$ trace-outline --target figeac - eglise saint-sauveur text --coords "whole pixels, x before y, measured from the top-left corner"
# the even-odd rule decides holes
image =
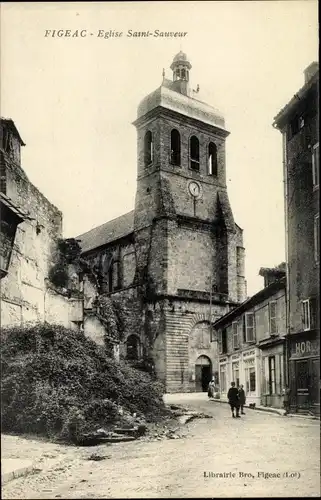
[[[47,29],[44,33],[45,38],[81,38],[94,37],[103,39],[136,38],[185,38],[189,33],[185,31],[171,31],[156,29],[152,30],[136,31],[133,29],[129,29],[126,31],[106,30],[102,29],[91,31],[87,29]]]

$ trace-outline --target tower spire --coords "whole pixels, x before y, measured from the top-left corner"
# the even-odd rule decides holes
[[[185,95],[189,95],[189,72],[192,67],[191,63],[189,61],[187,55],[181,51],[177,54],[176,54],[170,67],[173,72],[173,81],[175,85],[177,91]]]

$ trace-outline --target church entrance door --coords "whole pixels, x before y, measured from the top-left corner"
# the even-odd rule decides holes
[[[210,359],[206,356],[202,355],[196,360],[195,367],[195,392],[206,392],[208,388],[208,385],[212,377],[212,364]]]

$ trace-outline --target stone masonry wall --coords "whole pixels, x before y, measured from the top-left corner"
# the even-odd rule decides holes
[[[204,303],[181,301],[175,301],[172,305],[167,303],[165,309],[166,339],[166,388],[167,392],[195,392],[196,388],[195,383],[195,363],[198,357],[202,355],[210,358],[212,365],[212,373],[218,371],[218,360],[217,341],[210,342],[209,315],[209,305]],[[212,309],[212,320],[218,319],[228,311],[226,307],[213,304]],[[197,328],[197,326],[206,322],[207,329]]]
[[[19,324],[27,322],[49,321],[63,324],[68,327],[74,327],[73,321],[79,321],[81,314],[81,301],[70,301],[65,297],[50,290],[50,284],[48,280],[48,272],[54,262],[58,239],[62,237],[62,213],[46,199],[42,194],[28,179],[22,168],[11,161],[6,161],[6,195],[11,198],[12,202],[28,215],[27,219],[18,225],[11,261],[7,276],[1,280],[1,326]]]
[[[319,188],[313,189],[312,172],[312,147],[319,141],[318,122],[318,116],[315,112],[313,117],[305,118],[305,125],[298,133],[291,138],[288,137],[286,145],[287,155],[287,169],[286,178],[288,185],[288,257],[289,275],[288,279],[289,297],[289,321],[290,333],[302,331],[301,301],[314,296],[319,296],[319,262],[316,261],[314,253],[314,216],[319,213]],[[317,108],[317,102],[310,102],[311,107]],[[315,315],[319,318],[319,314]]]
[[[216,269],[215,240],[213,242],[213,236],[209,230],[201,229],[194,227],[187,227],[180,224],[171,224],[172,228],[169,232],[168,237],[168,244],[169,250],[168,259],[169,263],[168,282],[168,289],[170,293],[176,294],[178,289],[183,289],[205,291],[209,291],[210,287],[210,279],[211,271],[213,274],[213,284],[215,284]]]

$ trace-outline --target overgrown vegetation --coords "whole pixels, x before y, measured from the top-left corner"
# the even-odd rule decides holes
[[[72,264],[80,279],[84,274],[92,281],[97,288],[97,291],[101,291],[101,284],[102,277],[99,272],[99,271],[95,266],[91,266],[81,255],[81,247],[78,240],[71,238],[63,239],[58,240],[57,249],[56,262],[49,271],[49,278],[52,284],[58,288],[68,288],[70,284],[69,281],[69,266]]]
[[[164,416],[166,412],[162,397],[163,389],[161,385],[153,380],[148,374],[107,357],[104,349],[85,337],[83,333],[67,329],[60,325],[39,324],[26,327],[7,328],[2,330],[1,351],[1,362],[2,384],[1,392],[2,408],[2,428],[3,432],[34,433],[52,438],[60,438],[67,441],[78,442],[84,433],[108,426],[133,413],[150,421]]]

